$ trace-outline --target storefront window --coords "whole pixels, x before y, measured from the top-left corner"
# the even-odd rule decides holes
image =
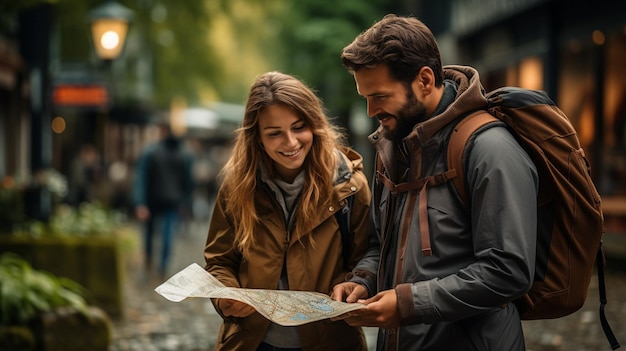
[[[605,74],[605,84],[606,98],[605,102],[606,150],[605,158],[606,182],[605,190],[608,195],[626,196],[626,80],[626,68],[624,64],[626,60],[626,25],[623,30],[611,33],[607,39],[607,66]]]
[[[586,150],[590,159],[599,190],[603,196],[626,196],[626,80],[626,68],[623,64],[626,60],[626,28],[606,33],[595,31],[586,38],[574,38],[569,40],[561,53],[558,104],[572,121],[579,134],[583,148]],[[602,130],[596,130],[599,126]]]

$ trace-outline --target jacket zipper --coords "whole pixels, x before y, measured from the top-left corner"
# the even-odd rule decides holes
[[[284,249],[285,254],[285,258],[286,260],[286,256],[290,243],[290,231],[288,230],[286,230],[285,236]]]

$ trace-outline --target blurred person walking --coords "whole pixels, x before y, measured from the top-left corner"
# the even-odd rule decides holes
[[[105,171],[104,166],[101,160],[99,152],[95,146],[91,144],[81,144],[78,154],[72,161],[69,177],[69,185],[67,201],[70,205],[77,206],[84,202],[90,202],[94,200],[94,187],[105,178]]]
[[[146,271],[151,271],[153,262],[153,249],[155,238],[158,234],[162,236],[158,270],[160,278],[164,278],[167,272],[175,236],[180,222],[182,213],[190,207],[194,183],[192,170],[193,164],[193,155],[186,150],[181,139],[174,136],[169,125],[165,123],[159,123],[160,140],[146,147],[137,162],[133,187],[133,198],[136,218],[144,223],[144,255]]]

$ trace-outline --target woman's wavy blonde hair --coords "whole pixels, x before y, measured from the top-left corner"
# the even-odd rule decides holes
[[[271,105],[281,104],[293,110],[311,128],[313,135],[312,147],[304,163],[305,173],[305,181],[300,198],[308,201],[301,201],[296,208],[293,234],[299,234],[312,220],[312,216],[319,204],[325,202],[332,189],[336,167],[337,157],[334,149],[341,149],[345,144],[344,136],[338,127],[330,123],[322,103],[315,93],[302,82],[293,76],[278,72],[269,72],[259,76],[250,88],[242,124],[236,131],[236,137],[232,155],[221,171],[226,214],[233,219],[235,241],[240,251],[245,252],[255,242],[254,229],[259,219],[255,207],[254,198],[259,168],[261,164],[273,179],[276,175],[272,160],[260,146],[260,134],[258,124],[260,114]]]

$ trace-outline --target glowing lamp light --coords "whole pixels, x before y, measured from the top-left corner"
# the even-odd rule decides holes
[[[105,60],[112,60],[118,57],[121,53],[124,46],[129,24],[133,16],[133,11],[114,1],[107,1],[107,2],[90,11],[89,20],[91,24],[91,28],[94,44],[98,57]]]
[[[100,43],[102,47],[108,50],[113,50],[120,46],[120,36],[117,32],[110,30],[109,30],[102,35],[100,39]]]

